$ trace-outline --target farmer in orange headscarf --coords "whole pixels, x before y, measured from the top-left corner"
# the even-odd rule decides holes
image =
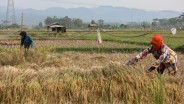
[[[159,74],[163,74],[165,69],[168,69],[169,74],[173,76],[176,74],[177,68],[177,56],[175,52],[166,45],[164,44],[161,36],[159,35],[161,34],[155,34],[152,38],[151,42],[151,46],[143,51],[143,52],[140,53],[135,57],[131,59],[126,63],[129,65],[133,64],[137,62],[138,62],[139,59],[143,59],[144,58],[150,53],[154,54],[152,55],[158,60],[148,69],[146,69],[146,72],[151,72],[153,70],[157,69],[157,70]]]

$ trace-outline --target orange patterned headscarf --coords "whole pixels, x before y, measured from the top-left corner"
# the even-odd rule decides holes
[[[151,44],[154,44],[155,46],[154,50],[158,50],[162,47],[163,43],[163,42],[162,38],[160,34],[154,34],[153,38],[152,36]]]

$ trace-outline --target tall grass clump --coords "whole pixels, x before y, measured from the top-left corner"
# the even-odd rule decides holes
[[[3,49],[2,49],[0,53],[0,65],[4,66],[7,65],[17,65],[24,64],[26,62],[34,63],[38,64],[42,63],[46,61],[47,54],[47,50],[44,48],[39,48],[31,49],[27,51],[26,51],[23,49],[21,49],[17,47],[7,47]]]
[[[165,84],[164,79],[164,75],[160,76],[158,78],[158,83],[157,88],[158,88],[155,93],[154,96],[154,100],[155,104],[163,104],[164,102],[164,82]]]
[[[17,65],[23,63],[25,61],[24,58],[24,51],[23,51],[18,48],[6,47],[2,49],[0,53],[0,58],[1,56],[0,60],[0,64],[4,66],[5,65]]]
[[[42,63],[46,61],[47,55],[48,51],[47,53],[48,50],[44,47],[37,47],[37,48],[29,50],[30,51],[24,51],[24,56],[26,61],[29,62],[38,64]]]

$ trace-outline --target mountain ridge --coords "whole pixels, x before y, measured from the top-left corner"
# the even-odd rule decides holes
[[[118,23],[137,22],[147,21],[151,22],[153,20],[151,19],[160,18],[158,19],[167,18],[172,18],[177,17],[183,12],[165,10],[161,11],[148,11],[139,9],[122,7],[121,7],[101,6],[100,7],[88,8],[83,7],[75,8],[70,8],[66,9],[61,7],[53,7],[42,10],[38,10],[31,8],[27,9],[23,9],[15,8],[16,20],[17,23],[20,24],[22,11],[24,14],[24,23],[25,25],[34,26],[39,24],[39,22],[44,22],[44,18],[45,20],[48,16],[50,17],[54,17],[54,16],[58,17],[58,18],[67,16],[70,18],[77,18],[81,19],[85,22],[91,22],[91,20],[95,20],[96,21],[100,19],[103,19],[105,23]],[[5,20],[6,16],[6,8],[0,7],[0,16],[0,21]]]

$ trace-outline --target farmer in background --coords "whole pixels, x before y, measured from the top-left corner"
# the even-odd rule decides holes
[[[163,74],[165,69],[168,69],[169,74],[173,76],[175,76],[177,69],[177,56],[175,52],[166,45],[164,44],[161,36],[159,35],[161,34],[155,34],[152,38],[151,42],[151,46],[143,51],[143,52],[140,53],[135,57],[131,59],[127,62],[128,65],[135,64],[139,59],[143,59],[144,58],[150,53],[154,54],[152,55],[158,60],[148,69],[146,69],[146,72],[151,72],[153,70],[157,69],[157,70],[159,74]]]
[[[24,47],[26,51],[30,48],[34,48],[34,44],[32,38],[28,35],[27,34],[25,31],[23,31],[20,33],[21,39],[21,45],[20,43],[21,47]]]

